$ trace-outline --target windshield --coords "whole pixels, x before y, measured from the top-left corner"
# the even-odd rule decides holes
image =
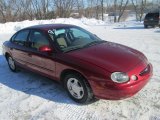
[[[51,38],[58,46],[61,50],[61,51],[66,52],[71,51],[82,48],[92,46],[103,42],[105,41],[103,41],[99,38],[93,34],[81,28],[77,27],[69,27],[69,28],[53,29],[48,31],[48,33]]]

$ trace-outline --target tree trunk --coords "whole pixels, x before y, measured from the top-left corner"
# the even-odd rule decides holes
[[[123,0],[121,0],[121,3],[119,7],[120,11],[119,12],[118,22],[120,22],[121,18],[123,15],[126,8],[128,4],[129,0],[127,0],[124,6],[123,5]]]
[[[114,0],[114,22],[117,22],[117,0]]]
[[[102,11],[101,9],[102,15],[102,21],[104,21],[104,3],[103,2],[105,1],[102,0],[101,3],[101,7]]]

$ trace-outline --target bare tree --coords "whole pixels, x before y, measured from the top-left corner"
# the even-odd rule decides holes
[[[6,18],[6,11],[7,7],[6,2],[5,0],[0,0],[0,13],[2,18],[2,22],[6,22],[7,21]]]
[[[104,20],[104,0],[101,0],[101,10],[102,16],[102,20]]]
[[[94,0],[88,0],[88,15],[86,15],[90,18],[94,17],[94,13],[93,8],[94,10],[93,6],[94,8]]]
[[[124,11],[125,11],[127,6],[129,2],[129,0],[114,0],[113,7],[114,5],[114,22],[120,22],[121,19],[124,13]],[[118,15],[118,19],[117,17]]]
[[[49,10],[49,0],[41,0],[42,8],[42,15],[43,19],[47,19],[47,15],[49,11],[48,8]]]
[[[132,0],[132,3],[134,7],[136,14],[136,19],[142,21],[142,18],[144,14],[145,10],[147,6],[147,0]]]
[[[99,19],[99,8],[100,10],[99,4],[99,0],[96,0],[95,3],[96,7],[95,7],[96,19]],[[102,1],[101,2],[102,4]]]
[[[118,4],[117,6],[118,2],[117,0],[114,0],[114,22],[117,22],[117,8]]]
[[[123,15],[126,8],[128,4],[129,0],[123,1],[125,0],[121,0],[120,2],[119,9],[118,22],[120,22],[121,18]]]
[[[131,0],[136,14],[136,20],[138,20],[138,1],[136,0]]]
[[[15,16],[17,16],[19,9],[19,8],[16,3],[18,2],[15,0],[0,0],[0,12],[2,19],[2,21],[1,22],[14,21]]]
[[[84,15],[84,0],[76,0],[76,4],[75,2],[76,5],[75,5],[78,11],[79,15],[79,17],[83,17],[81,16]]]
[[[21,21],[22,20],[28,19],[32,20],[33,19],[33,15],[32,6],[31,7],[32,3],[31,5],[32,1],[30,0],[16,0],[15,5],[14,3],[15,7],[13,7],[17,9],[17,15],[14,15],[18,17],[17,19]]]
[[[76,1],[74,0],[54,0],[54,4],[56,8],[56,12],[57,16],[62,17],[69,17],[76,3]]]
[[[41,2],[38,0],[32,0],[32,4],[33,12],[35,16],[36,19],[42,19],[42,9]]]
[[[118,22],[122,19],[125,14],[125,10],[131,7],[130,3],[128,4],[130,0],[79,0],[0,0],[0,22],[16,21],[20,21],[28,19],[30,20],[37,19],[49,19],[54,18],[57,16],[67,18],[65,17],[70,17],[71,13],[75,12],[77,13],[78,12],[80,17],[85,14],[86,17],[100,19],[104,20],[104,14],[106,11],[109,12],[114,13],[114,22]],[[135,11],[137,20],[143,21],[142,20],[144,13],[148,6],[153,6],[157,8],[158,4],[156,3],[160,0],[154,0],[147,2],[147,0],[131,0],[132,5],[132,7]],[[86,6],[85,2],[87,2]]]

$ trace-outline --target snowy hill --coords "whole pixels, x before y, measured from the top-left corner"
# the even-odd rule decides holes
[[[87,27],[87,25],[105,25],[105,22],[104,22],[100,20],[93,19],[89,19],[83,18],[79,19],[67,18],[69,19],[65,18],[57,18],[59,19],[45,20],[38,20],[30,21],[28,20],[20,22],[11,22],[3,24],[0,24],[0,33],[13,33],[23,28],[35,25],[46,24],[56,24],[56,23],[71,24],[76,25],[82,27]]]

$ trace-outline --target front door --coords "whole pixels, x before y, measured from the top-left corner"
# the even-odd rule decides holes
[[[30,32],[29,39],[29,49],[30,49],[28,54],[29,58],[29,60],[28,67],[29,67],[35,70],[48,75],[54,77],[55,77],[55,67],[54,54],[49,54],[44,52],[44,53],[39,51],[39,49],[40,47],[45,45],[50,46],[51,46],[48,39],[42,31],[37,30],[33,30]]]

